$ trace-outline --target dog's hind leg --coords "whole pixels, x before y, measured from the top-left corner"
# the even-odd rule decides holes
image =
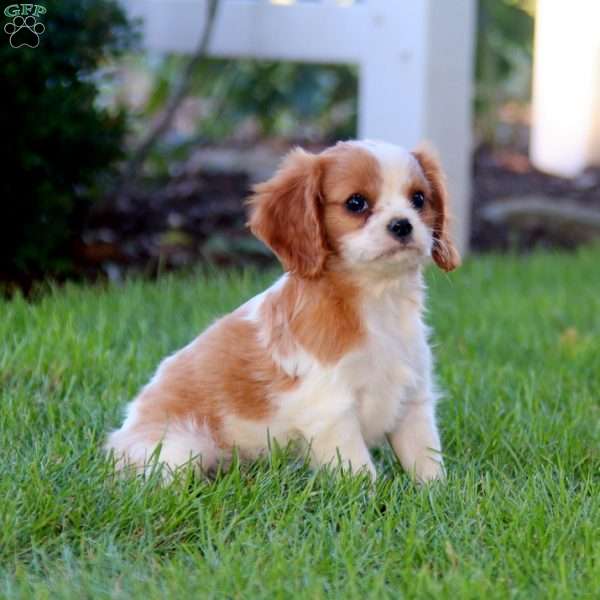
[[[122,428],[113,432],[109,435],[105,446],[106,450],[113,453],[117,468],[122,469],[131,467],[138,472],[146,472],[157,463],[162,464],[167,476],[178,468],[190,462],[200,471],[208,471],[214,468],[220,457],[221,451],[206,424],[199,425],[191,419],[156,423],[125,423]]]

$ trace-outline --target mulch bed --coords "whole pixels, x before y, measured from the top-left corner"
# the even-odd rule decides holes
[[[535,228],[525,227],[508,227],[494,224],[485,219],[485,209],[490,203],[530,196],[542,198],[549,203],[578,206],[596,210],[600,213],[600,168],[590,168],[576,178],[570,179],[553,176],[536,170],[531,164],[526,154],[514,151],[504,150],[494,151],[488,148],[481,148],[474,154],[473,169],[471,247],[475,252],[513,250],[526,251],[539,247],[551,248],[555,247],[570,248],[577,246],[579,241],[575,231],[568,236],[559,236],[554,228],[540,223]]]
[[[266,263],[270,260],[264,248],[249,233],[245,225],[246,220],[244,202],[250,191],[249,176],[245,173],[201,173],[177,177],[162,185],[144,185],[116,198],[109,198],[90,213],[82,238],[77,247],[77,262],[80,270],[89,275],[98,270],[102,271],[112,279],[118,279],[127,271],[136,271],[151,275],[164,271],[205,263],[224,267]]]

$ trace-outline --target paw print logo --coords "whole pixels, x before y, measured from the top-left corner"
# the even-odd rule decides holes
[[[15,16],[12,21],[5,24],[4,29],[5,33],[9,35],[10,45],[14,48],[18,48],[25,46],[32,48],[36,48],[39,44],[39,36],[45,32],[45,26],[32,15],[24,17],[20,16]]]

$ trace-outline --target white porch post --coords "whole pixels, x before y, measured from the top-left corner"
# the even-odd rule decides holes
[[[370,37],[371,42],[362,59],[359,86],[359,137],[382,139],[411,148],[423,140],[431,141],[437,148],[447,173],[451,202],[453,236],[461,252],[467,252],[470,230],[472,131],[471,113],[474,37],[476,9],[474,0],[425,0],[410,2],[391,2],[387,0],[368,0]]]

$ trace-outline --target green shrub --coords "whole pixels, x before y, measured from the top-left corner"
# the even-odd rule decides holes
[[[206,115],[197,121],[195,134],[190,136],[196,144],[198,140],[213,142],[231,137],[246,119],[252,119],[260,137],[281,137],[298,140],[314,139],[320,141],[329,141],[356,136],[358,69],[352,65],[315,64],[247,59],[220,59],[210,58],[198,64],[191,78],[189,95],[202,101]],[[150,74],[152,81],[151,90],[144,107],[139,115],[142,129],[163,109],[175,81],[189,57],[183,54],[145,55],[129,65],[132,70]]]
[[[476,129],[482,141],[494,144],[497,140],[498,111],[501,105],[509,100],[524,103],[529,101],[531,90],[534,21],[535,5],[533,0],[478,0],[478,18],[475,75],[475,103]]]
[[[0,220],[0,278],[20,279],[46,274],[59,275],[71,270],[71,247],[76,237],[78,225],[86,208],[98,195],[98,179],[107,176],[110,165],[120,157],[126,124],[123,111],[108,111],[95,105],[101,78],[97,70],[110,58],[128,48],[136,37],[122,10],[114,0],[55,0],[45,5],[47,12],[38,19],[46,26],[37,47],[12,48],[6,35],[0,46],[0,61],[2,65],[3,109],[0,115],[4,161],[3,177],[0,186],[4,207]]]

